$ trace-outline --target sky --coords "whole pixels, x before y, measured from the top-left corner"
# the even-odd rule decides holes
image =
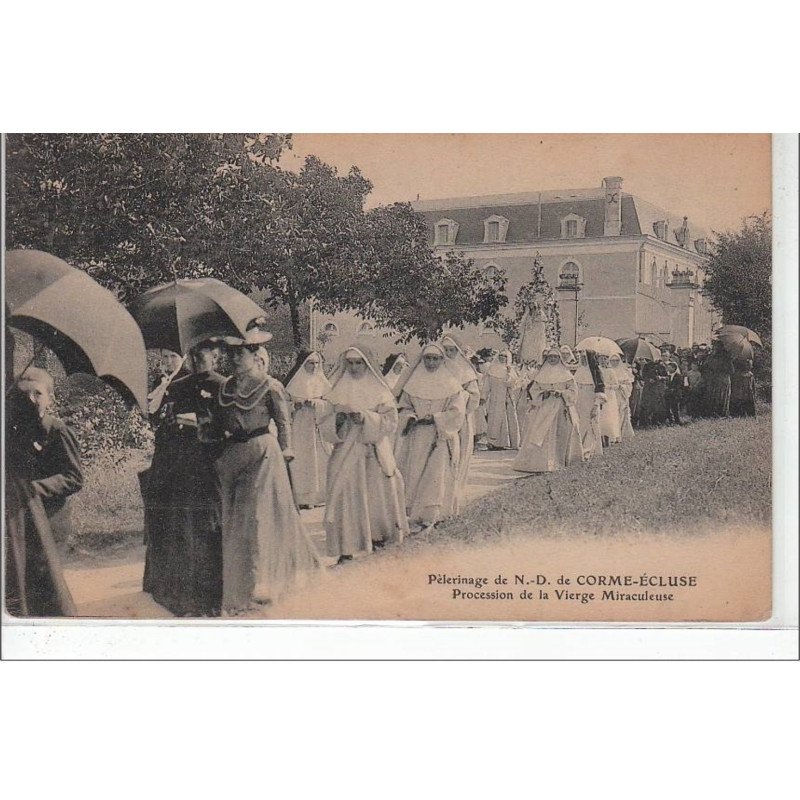
[[[410,200],[545,190],[599,187],[604,176],[623,176],[623,189],[680,216],[685,215],[702,227],[717,231],[737,229],[742,218],[771,208],[771,172],[770,135],[761,134],[550,134],[294,134],[294,148],[280,163],[289,169],[300,169],[306,154],[314,154],[345,172],[355,164],[374,185],[367,206]]]

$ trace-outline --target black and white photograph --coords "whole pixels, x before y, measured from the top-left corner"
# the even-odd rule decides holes
[[[30,618],[240,620],[385,620],[732,622],[768,621],[772,612],[772,183],[770,134],[586,134],[18,133],[5,136],[5,613],[10,624]]]

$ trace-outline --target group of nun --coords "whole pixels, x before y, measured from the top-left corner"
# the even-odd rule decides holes
[[[285,390],[292,413],[294,457],[289,467],[295,496],[301,507],[325,506],[323,518],[327,555],[342,563],[435,525],[439,520],[458,513],[460,495],[468,473],[474,438],[473,413],[480,401],[478,375],[454,337],[445,337],[440,343],[427,345],[413,364],[402,353],[391,356],[381,367],[369,345],[360,341],[345,349],[327,377],[318,353],[302,353],[286,379]]]
[[[567,345],[560,348],[548,348],[543,352],[540,364],[524,364],[516,368],[509,351],[500,352],[479,367],[481,398],[476,429],[482,431],[484,444],[490,450],[518,450],[513,463],[514,470],[531,473],[550,472],[602,455],[604,448],[633,437],[629,402],[633,386],[633,373],[618,355],[606,357],[590,351],[580,352],[577,359]]]
[[[602,455],[604,448],[634,437],[630,411],[630,399],[633,388],[633,373],[618,355],[607,357],[588,351],[579,353],[577,359],[569,347],[565,345],[560,348],[548,348],[543,352],[540,363],[514,365],[511,352],[507,350],[478,365],[480,401],[474,414],[476,442],[490,450],[518,451],[513,465],[515,470],[525,472],[551,472]]]

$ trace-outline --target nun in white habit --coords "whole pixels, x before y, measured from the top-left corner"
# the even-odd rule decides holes
[[[602,456],[603,446],[600,425],[600,415],[602,408],[606,401],[605,388],[595,352],[579,351],[580,365],[574,376],[577,386],[577,397],[576,408],[578,413],[584,460],[588,460],[593,457]]]
[[[446,357],[445,365],[455,376],[467,396],[465,423],[459,432],[460,463],[458,472],[457,491],[454,498],[453,513],[458,513],[460,496],[468,479],[468,474],[474,448],[475,428],[475,413],[478,408],[480,399],[480,390],[478,380],[478,374],[465,354],[462,344],[453,335],[446,335],[441,341],[441,345]]]
[[[618,396],[620,437],[623,442],[634,438],[634,432],[631,419],[630,398],[633,391],[634,377],[630,367],[624,363],[619,355],[612,355],[609,359],[609,369],[614,372],[617,378],[617,384],[616,389]]]
[[[389,388],[393,390],[401,376],[408,368],[409,363],[404,353],[399,353],[388,356],[384,365],[383,374],[384,380]]]
[[[619,402],[619,379],[615,370],[609,368],[608,357],[604,355],[598,355],[598,359],[605,389],[606,401],[603,405],[600,412],[600,430],[604,446],[621,441],[621,418]]]
[[[328,459],[332,448],[328,442],[324,442],[319,431],[319,422],[326,405],[322,398],[330,391],[331,386],[323,371],[320,353],[304,351],[300,353],[294,367],[287,377],[285,389],[289,397],[292,414],[292,436],[295,458],[289,465],[296,503],[302,508],[310,508],[323,505],[325,501],[325,488]]]
[[[519,425],[516,408],[520,377],[512,362],[512,353],[507,350],[500,353],[485,373],[481,397],[485,404],[487,420],[487,443],[490,449],[517,449],[519,445]]]
[[[530,404],[522,444],[513,465],[514,470],[534,473],[555,471],[582,461],[583,455],[576,404],[578,391],[574,378],[563,362],[560,351],[555,347],[547,351],[546,359],[527,389]]]
[[[330,377],[331,389],[326,397],[326,409],[320,422],[322,437],[334,446],[328,463],[326,507],[324,518],[327,554],[342,563],[351,559],[355,553],[368,552],[389,542],[399,543],[408,532],[403,479],[394,459],[392,440],[398,424],[398,414],[394,398],[376,366],[373,354],[365,345],[345,349]]]
[[[415,364],[398,383],[394,393],[399,396],[399,429],[395,449],[398,465],[406,484],[406,506],[411,530],[421,530],[454,513],[458,488],[460,457],[459,433],[465,424],[468,394],[463,391],[461,383],[445,365],[446,354],[440,345],[432,344],[425,347]]]

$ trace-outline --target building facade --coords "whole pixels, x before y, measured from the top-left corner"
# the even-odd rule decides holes
[[[585,336],[600,335],[615,338],[642,335],[657,344],[667,341],[684,348],[695,342],[709,342],[718,317],[701,291],[710,237],[689,220],[622,191],[622,177],[606,177],[598,188],[416,201],[412,206],[426,218],[431,245],[442,254],[453,248],[473,260],[480,269],[505,272],[506,290],[511,304],[520,287],[530,280],[533,262],[538,256],[548,282],[556,291],[559,301],[562,343],[573,345]],[[336,341],[360,332],[372,333],[380,352],[397,349],[386,332],[370,329],[370,323],[338,314],[336,319],[319,319],[318,328],[337,332],[325,348],[333,353],[339,349]],[[494,331],[470,326],[461,337],[474,348],[501,346],[501,341]]]

